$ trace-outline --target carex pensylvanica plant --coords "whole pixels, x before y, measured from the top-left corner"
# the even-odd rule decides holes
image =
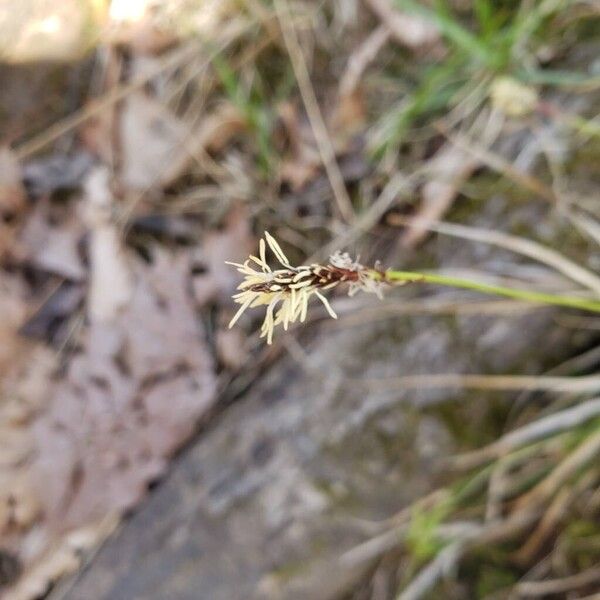
[[[230,322],[229,327],[233,326],[248,308],[266,306],[266,313],[261,329],[261,337],[266,337],[268,345],[272,343],[274,330],[280,323],[286,331],[291,323],[305,321],[310,300],[315,297],[320,300],[331,317],[338,318],[323,292],[345,284],[351,297],[360,291],[375,294],[382,299],[384,288],[411,282],[431,283],[469,290],[537,303],[570,307],[600,313],[600,301],[583,297],[558,295],[527,290],[487,284],[481,282],[433,273],[424,273],[408,271],[384,270],[379,266],[367,267],[354,260],[347,253],[335,252],[326,264],[316,264],[292,266],[276,240],[266,231],[265,236],[259,243],[259,257],[251,255],[243,264],[226,261],[235,267],[244,277],[232,299],[241,306]],[[279,263],[278,268],[271,268],[266,257],[267,245]]]

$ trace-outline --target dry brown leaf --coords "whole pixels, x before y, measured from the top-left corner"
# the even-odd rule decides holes
[[[247,129],[247,123],[240,110],[229,102],[223,102],[211,113],[205,116],[196,130],[186,136],[182,143],[180,153],[173,157],[167,168],[161,171],[160,179],[161,185],[166,186],[172,183],[186,171],[197,156],[201,156],[205,152],[209,151],[215,153],[221,151],[231,140],[234,136]]]
[[[217,152],[227,144],[233,136],[246,128],[246,122],[238,109],[229,103],[223,103],[212,113],[205,116],[198,127],[191,131],[189,126],[169,111],[158,101],[145,94],[138,92],[131,95],[126,99],[120,120],[120,131],[122,168],[120,173],[121,183],[127,187],[136,190],[145,190],[154,186],[167,186],[183,174],[189,167],[195,157],[206,151]]]
[[[92,322],[82,342],[82,352],[72,360],[64,380],[58,383],[45,413],[34,426],[38,456],[31,469],[45,508],[46,526],[60,530],[76,527],[116,510],[131,508],[144,494],[148,483],[164,471],[165,460],[192,432],[195,422],[212,403],[215,387],[212,360],[204,346],[187,289],[189,258],[184,255],[170,255],[156,252],[152,267],[138,262],[135,269],[136,281],[130,302],[112,321]]]
[[[147,491],[148,484],[163,473],[170,455],[193,433],[195,424],[214,402],[216,386],[213,360],[206,346],[189,283],[193,265],[190,248],[173,253],[150,248],[150,263],[126,254],[111,217],[113,200],[107,171],[99,166],[88,176],[84,191],[85,222],[89,228],[91,268],[88,298],[89,324],[78,336],[77,345],[59,380],[54,378],[56,361],[45,360],[46,349],[19,339],[16,333],[28,311],[23,299],[24,291],[18,279],[1,276],[7,293],[0,293],[0,307],[5,309],[0,331],[0,365],[7,372],[0,389],[0,530],[2,534],[2,549],[17,557],[25,570],[8,597],[30,599],[45,591],[59,577],[79,567],[81,545],[72,545],[73,534],[112,515],[118,515],[137,504]],[[210,265],[214,298],[237,284],[222,264],[224,255],[243,257],[250,249],[247,213],[240,210],[231,213],[224,233],[206,236],[204,260]],[[38,361],[29,371],[23,365]]]
[[[19,236],[17,248],[15,252],[20,260],[46,272],[52,273],[73,281],[82,281],[86,275],[86,269],[83,264],[79,251],[79,244],[85,233],[85,228],[74,208],[69,210],[58,223],[54,218],[52,203],[48,198],[40,198],[32,212]]]
[[[28,312],[26,286],[17,276],[0,271],[0,311],[3,316],[0,326],[0,530],[1,550],[17,561],[15,565],[20,566],[16,552],[18,541],[24,532],[29,529],[40,515],[41,503],[25,466],[34,455],[35,449],[28,425],[42,407],[49,385],[49,375],[55,368],[53,353],[47,349],[35,345],[19,336],[18,332]]]
[[[66,529],[132,506],[142,497],[148,483],[163,471],[166,459],[191,433],[195,421],[213,401],[214,381],[212,361],[202,342],[188,288],[188,280],[191,268],[189,254],[169,254],[156,250],[151,265],[126,257],[111,217],[112,199],[107,171],[99,166],[86,181],[87,222],[90,227],[91,280],[88,301],[90,326],[81,341],[81,352],[71,360],[65,378],[57,384],[46,411],[36,422],[33,430],[38,452],[32,471],[44,503],[46,526]]]
[[[216,381],[212,359],[205,346],[189,291],[190,253],[170,254],[155,250],[151,266],[140,260],[131,262],[134,285],[129,303],[109,321],[92,321],[79,342],[79,352],[72,358],[62,379],[54,383],[46,370],[42,402],[37,398],[40,394],[35,385],[16,387],[13,397],[27,396],[35,407],[30,411],[0,410],[3,462],[0,466],[0,523],[4,549],[16,555],[23,564],[24,574],[5,597],[31,599],[44,592],[57,578],[78,568],[82,551],[103,540],[103,528],[96,536],[96,523],[117,517],[140,501],[149,483],[163,473],[168,459],[193,431],[196,422],[214,402]]]
[[[0,422],[2,426],[15,427],[25,427],[45,404],[49,389],[49,385],[57,366],[57,358],[52,350],[40,344],[33,344],[23,339],[14,331],[12,335],[16,341],[12,346],[13,353],[10,361],[6,362],[10,367],[3,369],[0,388]],[[4,337],[4,342],[9,349],[11,346]],[[20,351],[15,347],[15,343],[19,344]]]
[[[120,179],[122,184],[130,189],[143,191],[159,184],[163,176],[171,166],[181,160],[181,156],[187,154],[183,144],[189,132],[187,127],[161,103],[143,92],[132,92],[124,102],[120,117],[119,133],[121,148],[121,166]]]

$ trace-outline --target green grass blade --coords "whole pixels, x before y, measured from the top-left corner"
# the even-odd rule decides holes
[[[476,58],[488,66],[494,66],[496,63],[495,53],[484,42],[459,23],[448,10],[445,2],[436,1],[435,11],[413,0],[394,0],[397,7],[409,13],[419,16],[435,24],[440,30],[443,35],[459,49]]]

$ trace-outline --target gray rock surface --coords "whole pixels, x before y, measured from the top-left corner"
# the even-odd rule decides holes
[[[501,316],[405,316],[345,325],[345,320],[327,323],[315,339],[288,346],[292,350],[241,399],[222,413],[177,460],[171,472],[114,538],[109,541],[63,597],[73,600],[228,600],[309,598],[319,600],[338,597],[364,574],[369,565],[345,569],[338,560],[341,554],[367,538],[367,523],[385,519],[444,479],[437,460],[457,448],[456,428],[431,405],[451,400],[462,401],[458,427],[472,432],[485,426],[488,404],[485,394],[452,390],[419,390],[385,389],[368,383],[389,376],[442,372],[447,373],[540,372],[548,361],[571,351],[577,342],[572,333],[557,326],[549,309]],[[485,270],[485,260],[498,252],[468,252],[464,243],[442,241],[433,250],[449,255],[460,247],[462,265],[474,264]],[[418,297],[421,291],[404,289],[390,298]],[[427,411],[416,411],[414,405],[429,405]],[[445,291],[446,297],[458,298],[457,293]],[[510,396],[494,393],[493,400]]]

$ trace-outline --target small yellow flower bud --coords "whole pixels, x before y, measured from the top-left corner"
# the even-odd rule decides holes
[[[511,77],[503,76],[495,79],[491,85],[490,96],[493,106],[507,115],[513,117],[519,117],[524,116],[532,112],[535,108],[538,102],[538,96],[536,90],[521,83]]]

